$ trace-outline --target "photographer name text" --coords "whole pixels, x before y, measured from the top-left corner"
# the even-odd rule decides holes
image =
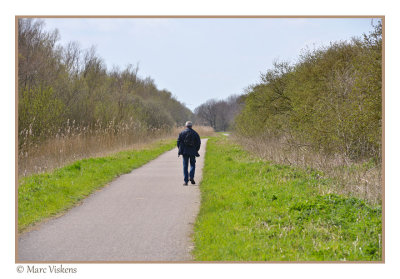
[[[70,274],[77,273],[77,268],[68,267],[64,267],[61,263],[61,265],[53,265],[43,266],[27,265],[25,269],[26,274],[27,273],[31,273],[35,274],[39,273],[44,274],[49,273],[58,274],[56,273],[63,274]],[[23,271],[23,269],[21,270],[20,268],[19,272]]]

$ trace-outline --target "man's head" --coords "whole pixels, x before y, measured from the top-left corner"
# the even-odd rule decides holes
[[[188,121],[185,123],[185,127],[191,128],[192,126],[192,122],[191,121]]]

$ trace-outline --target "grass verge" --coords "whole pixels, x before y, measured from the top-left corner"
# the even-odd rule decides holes
[[[119,175],[130,172],[131,170],[141,166],[165,152],[176,146],[176,140],[163,141],[159,141],[140,150],[124,151],[105,157],[83,159],[66,166],[47,173],[31,175],[23,178],[19,181],[18,192],[18,231],[22,232],[32,225],[66,210],[72,207],[96,190],[102,187]]]
[[[258,159],[230,142],[223,135],[208,141],[201,188],[202,198],[201,209],[196,221],[194,234],[195,246],[193,253],[196,260],[205,261],[376,261],[382,260],[381,234],[381,206],[374,207],[359,199],[332,194],[318,194],[329,190],[331,181],[323,178],[315,171],[306,171],[283,165],[272,164]]]

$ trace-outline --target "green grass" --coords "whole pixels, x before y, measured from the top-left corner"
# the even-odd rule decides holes
[[[319,189],[328,189],[331,182],[326,179],[321,179],[317,172],[302,170],[283,165],[277,165],[259,160],[228,141],[226,137],[220,136],[208,140],[203,179],[201,184],[202,200],[200,212],[196,221],[194,234],[195,246],[193,253],[196,260],[203,261],[369,261],[382,261],[381,235],[382,231],[381,218],[381,206],[373,207],[356,198],[340,196],[334,194],[320,195]]]
[[[176,140],[170,140],[166,141],[160,141],[140,150],[136,150],[120,152],[111,156],[85,159],[77,161],[72,164],[48,173],[31,175],[20,180],[18,188],[18,229],[21,233],[30,226],[43,220],[66,210],[72,207],[96,190],[102,187],[119,175],[130,172],[131,170],[141,166],[160,155],[166,151],[172,149],[176,144]]]

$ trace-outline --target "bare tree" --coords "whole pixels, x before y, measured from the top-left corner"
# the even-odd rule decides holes
[[[214,99],[210,99],[195,109],[196,118],[203,123],[212,127],[216,130],[217,110],[217,101]]]
[[[42,20],[24,19],[19,19],[18,24],[18,75],[19,87],[24,88],[29,88],[33,86],[46,85],[57,78],[60,69],[57,67],[59,58],[55,49],[55,45],[59,38],[59,35],[57,29],[52,32],[44,32],[44,23]]]
[[[239,100],[240,96],[232,95],[226,100],[218,101],[214,99],[209,100],[195,109],[196,122],[213,127],[216,131],[225,131],[230,128],[233,122],[235,117],[239,112],[240,108]]]

